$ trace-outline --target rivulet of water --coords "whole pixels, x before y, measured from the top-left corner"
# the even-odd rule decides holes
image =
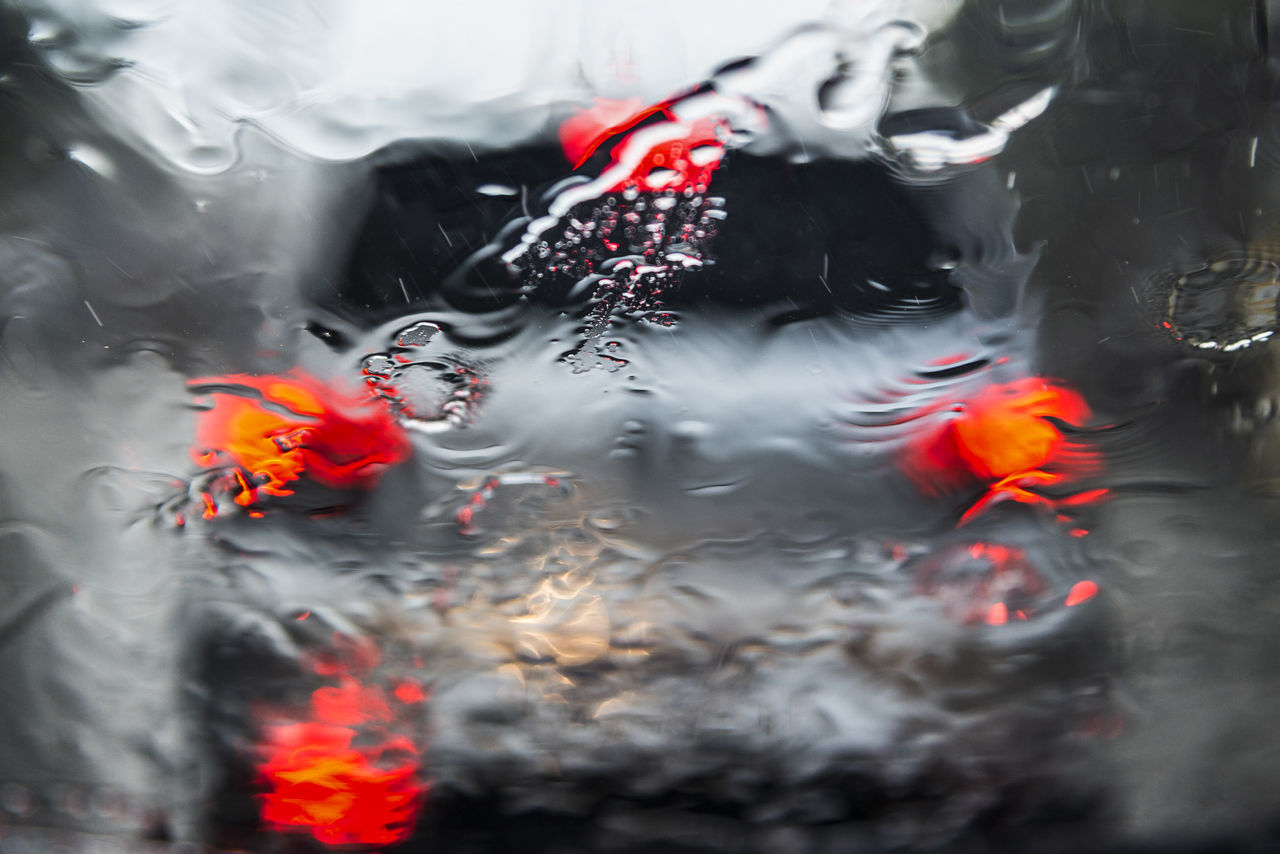
[[[1280,296],[1274,3],[1165,0],[872,0],[726,6],[473,3],[0,1],[0,521],[0,851],[1016,851],[1265,848],[1275,840],[1280,589],[1272,571]]]

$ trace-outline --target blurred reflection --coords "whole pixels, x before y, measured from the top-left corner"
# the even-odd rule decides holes
[[[0,674],[4,680],[0,823],[4,850],[700,850],[1040,850],[1262,836],[1274,821],[1277,591],[1269,573],[1275,488],[1277,269],[1272,3],[952,0],[755,4],[737,8],[298,3],[15,0],[1,6],[0,423]]]

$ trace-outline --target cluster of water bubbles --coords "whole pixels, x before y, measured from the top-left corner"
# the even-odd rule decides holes
[[[592,203],[585,203],[568,215],[566,227],[552,244],[545,236],[511,264],[534,289],[561,276],[575,280],[570,297],[587,296],[591,304],[585,318],[582,342],[565,357],[576,371],[602,365],[612,371],[627,365],[626,360],[609,352],[610,344],[603,340],[615,318],[632,317],[669,327],[677,321],[675,314],[663,310],[664,294],[678,288],[685,273],[711,263],[709,246],[724,215],[723,199],[707,195],[705,186],[645,193],[633,186]]]
[[[372,392],[390,406],[413,429],[426,430],[462,427],[470,422],[485,393],[487,382],[482,369],[451,353],[434,353],[429,347],[441,328],[430,321],[420,321],[400,331],[394,336],[395,352],[370,354],[362,362],[362,373]]]

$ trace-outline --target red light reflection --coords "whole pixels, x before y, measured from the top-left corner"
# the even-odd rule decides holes
[[[616,99],[597,97],[591,107],[579,109],[575,114],[562,122],[559,129],[559,137],[564,153],[576,170],[607,140],[627,130],[648,116],[664,108],[664,103],[647,107],[640,98]]]
[[[606,192],[632,185],[647,191],[677,190],[705,188],[726,152],[716,131],[724,124],[721,119],[705,118],[691,121],[681,118],[671,108],[671,101],[645,106],[637,99],[618,100],[597,98],[593,106],[579,111],[561,124],[559,134],[564,153],[575,169],[584,164],[600,147],[613,138],[620,137],[620,142],[613,148],[611,169],[625,168],[625,172]],[[662,117],[637,129],[638,125],[655,116]]]
[[[915,578],[917,592],[937,599],[948,617],[963,624],[1001,626],[1013,621],[1025,621],[1035,617],[1056,598],[1051,586],[1022,548],[985,541],[975,541],[966,545],[952,544],[928,556],[916,565]],[[1101,589],[1095,581],[1083,580],[1073,584],[1063,603],[1068,607],[1079,605],[1097,596]]]
[[[192,458],[205,469],[234,465],[227,491],[234,491],[236,503],[249,508],[262,495],[281,497],[294,494],[289,485],[303,477],[330,488],[368,488],[374,486],[386,468],[407,459],[411,447],[406,433],[389,411],[364,390],[350,391],[296,370],[280,376],[233,375],[192,380],[192,389],[207,392],[213,399],[213,407],[198,414]],[[204,493],[205,518],[212,518],[218,511],[212,496]]]
[[[1094,489],[1053,501],[1036,489],[1063,483],[1097,469],[1097,455],[1067,440],[1057,422],[1080,425],[1091,415],[1080,394],[1056,382],[1035,378],[1026,378],[987,386],[961,400],[935,404],[929,412],[948,412],[946,419],[929,427],[909,443],[901,460],[904,468],[924,494],[940,495],[983,486],[986,492],[961,516],[962,525],[1001,502],[1008,500],[1051,507],[1084,505],[1098,501],[1108,493],[1105,489]]]
[[[1095,597],[1099,591],[1098,585],[1092,581],[1086,580],[1076,583],[1070,590],[1064,604],[1069,607],[1081,604]]]
[[[339,672],[335,684],[314,690],[304,720],[273,721],[264,726],[257,750],[259,779],[267,790],[261,797],[261,820],[278,832],[306,833],[319,842],[332,846],[379,846],[400,843],[411,835],[429,787],[422,774],[420,751],[412,736],[412,725],[401,720],[412,717],[409,707],[426,700],[421,686],[411,680],[399,680],[390,697],[378,684],[367,684],[349,672]],[[317,673],[331,673],[336,666],[363,669],[361,661],[337,663],[338,659],[327,657],[317,661]]]
[[[917,591],[938,599],[947,615],[958,622],[970,625],[981,623],[994,626],[1008,623],[1010,619],[1025,620],[1036,612],[1035,606],[1049,589],[1047,583],[1021,548],[978,540],[965,546],[953,545],[932,555],[921,563],[916,570]]]

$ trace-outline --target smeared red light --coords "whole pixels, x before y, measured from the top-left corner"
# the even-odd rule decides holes
[[[421,771],[420,752],[413,739],[405,734],[381,687],[364,683],[355,675],[378,661],[358,644],[314,660],[318,674],[337,673],[337,684],[321,687],[312,693],[306,720],[266,725],[259,748],[259,776],[268,791],[261,795],[261,818],[277,831],[307,833],[323,844],[335,846],[379,846],[403,842],[412,831],[428,788]],[[398,699],[403,685],[412,684],[404,680],[394,691]]]
[[[245,478],[242,471],[236,470],[233,475],[240,490],[235,499],[236,503],[241,505],[247,507],[256,501],[256,492],[250,485]]]
[[[673,121],[662,139],[652,144],[631,172],[630,178],[619,181],[618,188],[634,180],[644,189],[655,191],[667,190],[682,191],[688,188],[704,187],[710,183],[712,174],[719,165],[725,153],[715,131],[720,122],[710,119],[701,119],[694,122]]]
[[[396,685],[393,692],[396,698],[401,702],[405,704],[414,704],[423,702],[426,698],[426,694],[420,684],[410,680],[401,680]]]
[[[1041,494],[1032,491],[1027,487],[1057,484],[1063,476],[1039,471],[1031,471],[1003,478],[989,486],[986,494],[976,502],[961,516],[960,523],[964,524],[985,512],[992,506],[1000,502],[1009,500],[1025,504],[1053,506],[1053,502]]]
[[[1051,460],[1064,441],[1061,433],[1048,417],[1078,424],[1087,417],[1088,411],[1079,395],[1074,392],[1040,380],[1029,378],[983,389],[967,403],[965,413],[952,423],[959,452],[970,471],[984,480],[997,480],[1036,469]]]
[[[904,468],[925,494],[936,495],[957,492],[981,485],[987,490],[960,519],[962,525],[1004,500],[1050,507],[1075,506],[1096,502],[1107,495],[1106,489],[1091,490],[1053,501],[1036,490],[1088,472],[1096,465],[1096,455],[1069,443],[1056,422],[1080,424],[1091,415],[1080,394],[1054,382],[1033,377],[984,387],[960,400],[942,401],[904,420],[927,425],[908,446],[902,458]],[[944,412],[946,417],[929,419]]]
[[[960,364],[968,361],[972,359],[972,355],[967,352],[961,352],[929,360],[926,364],[932,367],[945,367]]]
[[[1106,497],[1110,491],[1104,487],[1098,489],[1088,490],[1060,499],[1057,503],[1062,506],[1078,506],[1095,503]]]
[[[1012,616],[1024,621],[1035,613],[1034,606],[1048,590],[1047,585],[1022,548],[979,540],[965,545],[953,544],[922,559],[915,567],[917,592],[939,599],[945,613],[952,619],[965,624],[1004,625]]]
[[[297,621],[304,621],[311,616],[311,612],[309,611],[305,611],[296,618]]]
[[[617,100],[597,98],[593,106],[579,111],[561,124],[559,134],[563,150],[575,169],[580,167],[609,139],[621,137],[612,152],[612,169],[617,170],[622,163],[628,164],[625,171],[605,192],[633,185],[643,190],[655,191],[705,187],[726,153],[716,131],[724,124],[720,119],[706,118],[690,121],[679,117],[672,109],[672,100],[644,107],[638,99]],[[640,131],[637,126],[652,118]]]
[[[484,509],[501,484],[500,478],[491,476],[484,481],[481,487],[470,495],[465,504],[456,512],[456,519],[459,531],[462,535],[471,535],[475,533],[475,514],[477,510]]]
[[[390,718],[390,711],[380,692],[366,688],[350,676],[342,676],[338,686],[317,689],[312,696],[312,708],[315,716],[320,722],[342,725],[352,725],[371,720],[385,720]]]
[[[1075,583],[1069,592],[1064,604],[1069,607],[1077,605],[1090,600],[1096,596],[1099,590],[1098,585],[1092,581],[1086,580]]]
[[[207,492],[202,492],[200,496],[203,504],[204,509],[202,514],[202,518],[207,520],[215,518],[218,512],[217,507],[212,495]]]
[[[981,541],[969,544],[967,551],[973,559],[985,559],[1000,570],[1025,560],[1025,553],[1021,549],[1000,544]]]
[[[332,641],[332,650],[320,653],[313,653],[308,656],[310,667],[316,674],[324,676],[339,675],[351,672],[365,673],[377,668],[381,660],[381,653],[375,644],[366,639],[353,638],[336,632]]]
[[[273,755],[258,768],[273,790],[263,797],[261,819],[280,830],[303,830],[327,845],[386,845],[404,841],[412,831],[425,791],[415,759],[385,762],[381,747],[356,747],[353,743],[358,733],[353,728],[312,723],[301,723],[269,727],[266,743]],[[403,739],[394,745],[403,752]]]
[[[580,109],[572,116],[561,123],[559,130],[559,138],[566,157],[575,169],[582,165],[599,147],[603,142],[624,131],[652,113],[662,109],[662,105],[652,106],[646,111],[644,102],[640,98],[614,99],[597,97],[592,107]]]
[[[235,502],[247,508],[257,503],[259,493],[280,497],[294,494],[289,485],[303,476],[330,488],[367,488],[374,485],[386,468],[407,459],[411,448],[406,433],[392,415],[365,390],[353,391],[322,382],[298,370],[279,376],[238,375],[192,380],[191,387],[207,386],[215,405],[198,416],[192,459],[204,468],[234,464]],[[210,495],[205,493],[206,518],[217,512]]]

